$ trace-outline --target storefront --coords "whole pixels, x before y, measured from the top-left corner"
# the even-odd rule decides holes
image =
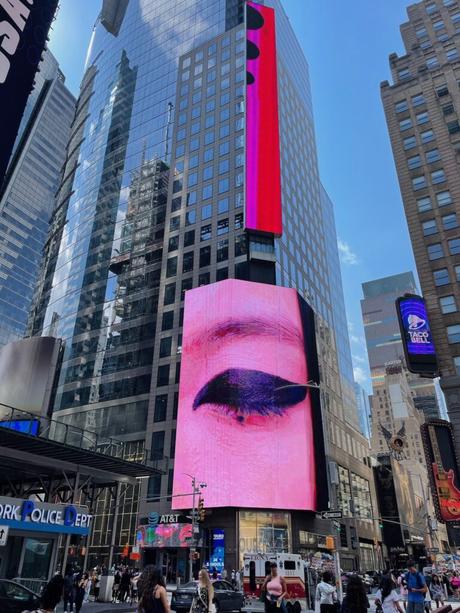
[[[0,544],[4,543],[0,548],[0,578],[14,579],[19,578],[25,583],[33,584],[47,581],[54,573],[56,569],[57,554],[63,535],[74,535],[87,536],[91,529],[92,518],[86,507],[79,507],[72,505],[43,503],[39,501],[13,498],[1,496],[0,501],[0,540]]]

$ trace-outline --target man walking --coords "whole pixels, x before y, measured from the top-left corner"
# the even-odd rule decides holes
[[[406,613],[424,613],[424,609],[425,595],[427,591],[426,581],[422,573],[417,570],[415,562],[409,559],[408,564],[408,572],[406,576],[408,595],[408,604]]]

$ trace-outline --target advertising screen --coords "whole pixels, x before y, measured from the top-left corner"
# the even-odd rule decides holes
[[[139,526],[137,530],[136,537],[137,545],[143,548],[148,547],[189,547],[192,537],[192,524],[188,523],[173,523],[171,524],[160,524],[152,526]]]
[[[304,384],[309,381],[318,381],[318,373],[313,313],[293,289],[236,280],[227,280],[186,292],[173,491],[174,495],[190,492],[190,473],[208,486],[203,491],[205,507],[239,507],[311,510],[325,508],[327,492],[324,452],[318,390],[307,390]],[[173,509],[192,508],[191,497],[173,497]]]
[[[419,374],[434,374],[437,370],[437,365],[436,354],[424,299],[422,297],[414,295],[406,295],[397,299],[396,304],[402,339],[406,357],[407,367],[411,372]]]
[[[215,571],[214,570],[221,574],[224,568],[225,564],[225,533],[223,529],[213,529],[211,532],[211,550],[209,562],[208,566],[211,573]]]
[[[277,68],[275,24],[275,10],[248,0],[246,8],[247,48],[246,128],[246,194],[245,227],[249,230],[272,234],[278,236],[282,235],[282,221],[279,130]]]
[[[441,522],[451,522],[460,523],[460,474],[453,441],[453,430],[451,424],[443,420],[433,420],[422,425],[421,429],[427,464],[431,469],[429,473],[437,517]]]

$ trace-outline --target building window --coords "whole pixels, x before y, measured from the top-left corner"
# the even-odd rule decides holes
[[[437,11],[437,7],[435,3],[431,3],[426,5],[426,10],[427,14],[432,14],[436,12]]]
[[[175,212],[179,210],[180,210],[182,201],[181,197],[176,198],[172,199],[171,206],[171,212]]]
[[[216,281],[221,281],[227,279],[228,279],[228,268],[218,268],[216,272]]]
[[[192,278],[188,278],[183,280],[181,286],[181,301],[183,301],[185,297],[185,292],[193,288],[193,282]]]
[[[445,174],[443,169],[438,169],[440,170],[433,171],[431,174],[431,178],[432,184],[438,184],[445,181]]]
[[[218,241],[217,244],[217,262],[226,261],[228,258],[228,239],[223,239],[225,240]]]
[[[220,214],[228,212],[229,208],[229,200],[228,198],[224,198],[218,201],[218,214]]]
[[[444,191],[436,194],[436,197],[438,206],[442,207],[443,206],[452,204],[452,199],[449,191]]]
[[[186,201],[186,205],[187,207],[195,205],[197,201],[197,192],[195,191],[191,191],[187,193]]]
[[[200,268],[210,265],[211,252],[211,248],[210,246],[206,246],[201,248],[200,249],[199,260],[199,264]]]
[[[449,345],[450,344],[460,343],[460,324],[454,324],[456,325],[447,326],[447,333]]]
[[[426,59],[426,66],[428,69],[432,69],[437,67],[440,65],[436,56],[432,56]]]
[[[195,172],[188,174],[187,186],[190,187],[197,185],[198,179],[198,174]]]
[[[425,144],[433,140],[434,140],[434,135],[433,130],[430,129],[421,133],[421,140],[423,144]]]
[[[169,330],[173,328],[174,315],[174,311],[170,311],[164,312],[162,316],[162,331],[164,331]]]
[[[213,197],[213,186],[212,184],[208,184],[203,187],[202,195],[202,199],[205,200]]]
[[[370,489],[368,480],[352,472],[351,473],[352,496],[354,511],[354,516],[360,519],[372,519],[373,514]]]
[[[174,303],[175,299],[175,295],[176,285],[175,283],[170,283],[165,286],[164,299],[164,305],[168,305]]]
[[[455,255],[460,254],[460,238],[456,238],[448,241],[449,250],[451,255]]]
[[[447,6],[452,6],[455,2],[455,0],[443,0],[443,2],[444,6],[449,7]]]
[[[170,217],[170,231],[172,232],[178,230],[180,227],[180,216]]]
[[[235,257],[237,257],[241,255],[245,255],[247,252],[247,244],[246,237],[244,234],[235,237]]]
[[[449,104],[442,106],[442,111],[444,116],[447,116],[453,113],[454,113],[454,107],[452,103],[449,103]]]
[[[456,266],[455,267],[455,271],[456,281],[459,282],[460,282],[460,266],[458,265]]]
[[[229,221],[227,217],[226,219],[222,219],[218,221],[217,228],[217,235],[221,235],[227,233],[229,229]]]
[[[186,217],[185,224],[187,226],[194,224],[196,221],[196,212],[195,210],[191,210],[186,213]]]
[[[409,118],[408,118],[401,120],[399,123],[400,131],[404,131],[412,127],[412,120]]]
[[[451,15],[452,22],[455,23],[453,24],[460,22],[460,13],[455,13]]]
[[[408,165],[408,168],[412,170],[413,169],[419,168],[421,165],[421,160],[420,155],[416,155],[416,156],[409,157],[407,161]]]
[[[183,254],[183,265],[182,272],[185,273],[193,271],[194,255],[194,253],[195,252],[191,251]]]
[[[419,106],[425,103],[425,99],[423,95],[424,94],[420,94],[412,96],[412,104],[414,107]]]
[[[230,166],[230,164],[229,159],[226,159],[219,162],[218,170],[219,174],[224,174],[228,172],[229,172]]]
[[[168,277],[175,276],[177,273],[177,256],[173,256],[175,257],[172,257],[167,260],[166,275]]]
[[[157,431],[152,433],[151,444],[151,460],[158,460],[163,459],[164,453],[164,449],[165,431]]]
[[[208,272],[204,273],[200,273],[198,279],[198,285],[199,287],[210,284],[210,273]]]
[[[212,214],[212,205],[205,205],[207,206],[203,206],[201,210],[201,220],[203,221],[207,219],[211,218]]]
[[[214,158],[214,150],[212,147],[210,148],[205,149],[203,159],[204,162],[207,163],[213,160]]]
[[[351,498],[351,488],[348,469],[338,465],[339,483],[337,490],[338,505],[343,514],[347,517],[351,515],[351,508],[350,504]]]
[[[454,134],[460,132],[460,125],[458,120],[454,120],[456,121],[448,122],[447,125],[448,131],[450,134]]]
[[[455,356],[453,359],[456,372],[456,374],[460,374],[460,356]]]
[[[218,188],[219,194],[222,194],[228,191],[229,189],[229,180],[228,178],[224,178],[219,180]]]
[[[406,138],[403,140],[403,145],[405,150],[409,150],[415,147],[416,145],[416,140],[415,136],[411,136]]]
[[[402,100],[396,103],[395,104],[395,112],[398,113],[403,112],[408,110],[408,104],[407,100]]]
[[[410,77],[410,71],[408,67],[398,70],[398,76],[400,80],[406,79]]]
[[[427,110],[416,115],[416,120],[419,125],[426,123],[429,121],[429,116]]]
[[[154,417],[154,422],[158,423],[159,422],[165,421],[166,417],[167,409],[167,404],[168,396],[165,394],[156,396],[155,400]]]
[[[211,225],[206,225],[201,227],[200,235],[200,239],[201,241],[205,241],[210,239],[212,234],[212,229]]]
[[[147,500],[151,501],[156,499],[156,498],[160,497],[161,491],[161,475],[154,475],[149,477],[148,483]]]
[[[428,256],[430,260],[435,260],[443,257],[444,256],[442,244],[440,243],[434,243],[436,244],[432,244],[427,247]]]
[[[426,36],[427,36],[427,32],[426,28],[422,26],[416,29],[415,33],[417,37],[418,38],[422,38]]]
[[[189,230],[184,233],[184,247],[186,247],[193,246],[195,241],[195,230]]]
[[[450,283],[449,276],[449,274],[447,268],[442,268],[444,269],[438,269],[433,272],[434,282],[436,286],[441,286],[446,285]]]
[[[432,206],[431,205],[431,201],[430,197],[424,197],[417,200],[417,205],[419,213],[420,212],[425,212],[429,210],[431,210]]]
[[[441,158],[438,149],[433,149],[426,152],[426,159],[427,163],[433,163],[439,161]]]
[[[163,386],[165,386],[169,384],[169,374],[170,366],[169,364],[165,364],[158,367],[157,380],[157,385],[158,387]]]
[[[456,213],[451,213],[453,214],[446,215],[442,217],[442,220],[443,226],[445,230],[449,230],[457,227],[457,220]]]
[[[174,236],[169,238],[168,247],[168,252],[171,252],[178,249],[179,245],[179,236]]]
[[[427,183],[426,179],[424,175],[423,175],[412,178],[412,183],[414,191],[420,190],[421,189],[427,187]]]
[[[443,314],[447,314],[452,313],[457,311],[456,303],[455,298],[453,295],[447,295],[449,296],[444,296],[439,298],[440,307]]]

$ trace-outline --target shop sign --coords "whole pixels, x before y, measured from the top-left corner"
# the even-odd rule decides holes
[[[87,508],[70,505],[59,505],[30,500],[25,500],[6,497],[0,497],[0,522],[13,529],[84,535],[89,534],[92,520],[92,515],[87,512]]]

